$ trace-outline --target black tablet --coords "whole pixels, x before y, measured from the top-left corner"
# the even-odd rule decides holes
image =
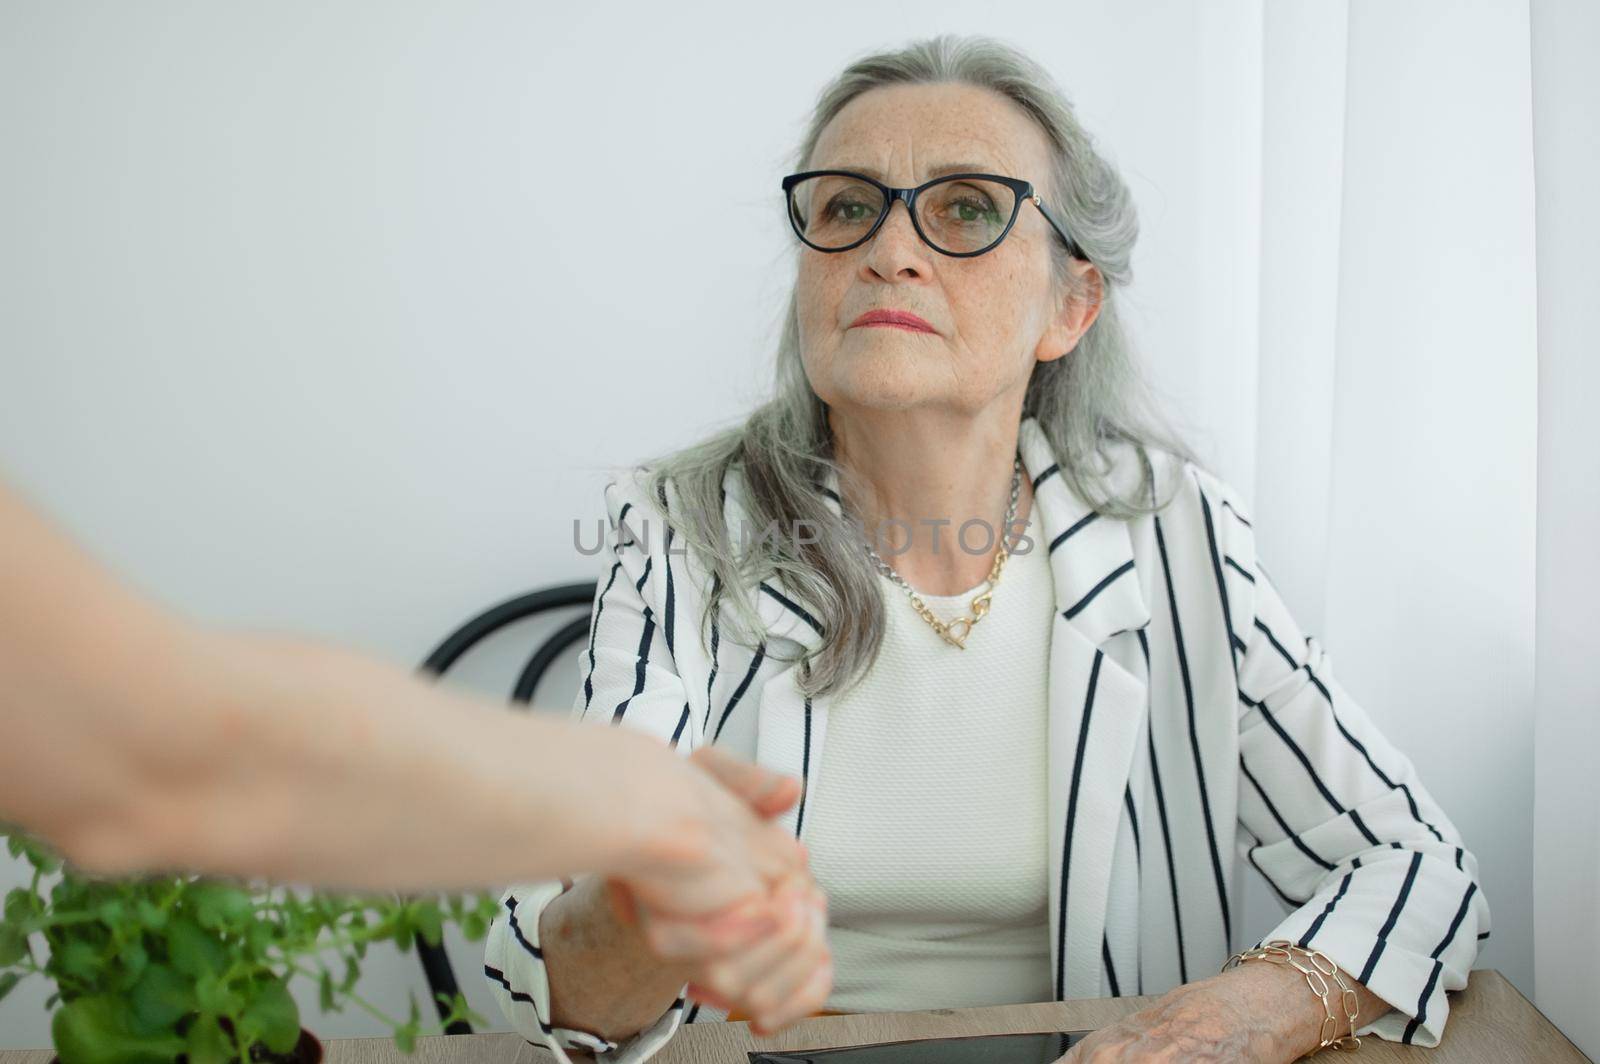
[[[913,1064],[1051,1064],[1090,1031],[1040,1033],[980,1036],[903,1041],[837,1048],[783,1052],[769,1051],[748,1053],[751,1064]]]

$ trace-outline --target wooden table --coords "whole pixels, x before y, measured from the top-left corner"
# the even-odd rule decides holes
[[[923,1012],[863,1014],[807,1020],[770,1039],[753,1039],[746,1023],[712,1023],[684,1026],[674,1040],[652,1059],[652,1064],[746,1064],[748,1051],[756,1049],[796,1050],[921,1038],[1084,1029],[1102,1026],[1142,1007],[1152,998],[1126,997],[967,1009],[942,1009]],[[1496,971],[1484,969],[1472,972],[1468,987],[1454,996],[1444,1041],[1435,1049],[1409,1047],[1375,1038],[1365,1039],[1357,1054],[1324,1058],[1372,1064],[1412,1061],[1433,1064],[1508,1064],[1525,1061],[1546,1064],[1589,1061],[1570,1041]],[[515,1034],[498,1033],[421,1039],[413,1056],[404,1056],[388,1038],[332,1040],[327,1043],[327,1064],[538,1064],[555,1059]],[[0,1051],[0,1064],[47,1064],[53,1055],[50,1050]]]

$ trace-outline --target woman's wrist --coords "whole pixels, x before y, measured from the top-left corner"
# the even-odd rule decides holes
[[[661,961],[650,950],[639,925],[621,922],[606,895],[606,880],[600,876],[584,876],[546,906],[538,920],[540,943],[544,953],[553,1024],[592,1032],[615,1041],[625,1040],[655,1021],[688,979],[688,970]]]
[[[1303,976],[1286,964],[1263,960],[1244,963],[1207,981],[1226,991],[1231,998],[1248,1004],[1273,1047],[1268,1059],[1285,1061],[1296,1060],[1318,1048],[1325,1014],[1322,1002],[1307,984]]]
[[[1296,1053],[1291,1059],[1330,1046],[1341,1049],[1354,1049],[1362,1043],[1356,1033],[1392,1010],[1392,1006],[1346,972],[1330,957],[1314,949],[1308,949],[1282,939],[1275,939],[1230,957],[1222,972],[1223,978],[1248,970],[1276,969],[1278,974],[1272,981],[1282,987],[1298,980],[1315,1005],[1316,1024],[1314,1036],[1304,1033],[1311,1028],[1303,1026],[1285,1031],[1287,1047]]]

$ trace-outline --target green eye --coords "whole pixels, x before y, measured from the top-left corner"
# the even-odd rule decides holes
[[[991,205],[978,203],[973,201],[960,201],[955,204],[957,211],[957,219],[963,222],[972,222],[985,221],[991,223],[997,223],[999,219],[998,213]]]

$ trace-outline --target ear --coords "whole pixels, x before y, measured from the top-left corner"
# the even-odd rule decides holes
[[[1036,360],[1043,362],[1052,361],[1063,357],[1074,349],[1098,316],[1105,292],[1103,280],[1098,270],[1091,263],[1075,258],[1069,267],[1078,282],[1065,294],[1052,322],[1041,337],[1035,353]]]

